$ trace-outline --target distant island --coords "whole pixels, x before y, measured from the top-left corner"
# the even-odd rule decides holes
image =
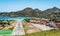
[[[43,18],[52,19],[56,18],[59,19],[60,17],[60,9],[56,7],[50,8],[43,11],[42,11],[37,8],[38,9],[34,9],[27,7],[29,8],[26,8],[22,10],[14,12],[12,12],[6,13],[8,12],[1,13],[0,11],[0,16],[4,16],[11,17],[36,17]]]

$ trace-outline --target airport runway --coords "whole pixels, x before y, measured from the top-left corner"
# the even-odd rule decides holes
[[[18,20],[16,25],[13,30],[12,35],[24,35],[25,34],[24,29],[22,25],[22,22]]]

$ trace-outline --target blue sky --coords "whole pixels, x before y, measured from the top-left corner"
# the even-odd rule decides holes
[[[39,8],[37,9],[43,10],[54,7],[55,6],[59,8],[60,8],[60,0],[0,0],[0,12],[4,12],[8,11],[6,12],[15,11],[22,10],[27,7],[30,7],[34,9],[35,8]]]

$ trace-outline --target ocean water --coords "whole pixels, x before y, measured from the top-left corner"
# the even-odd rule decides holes
[[[27,18],[28,17],[1,17],[0,15],[0,20],[23,20]]]

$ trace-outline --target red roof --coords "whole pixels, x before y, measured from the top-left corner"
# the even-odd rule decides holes
[[[60,24],[56,24],[57,28],[60,28]]]

